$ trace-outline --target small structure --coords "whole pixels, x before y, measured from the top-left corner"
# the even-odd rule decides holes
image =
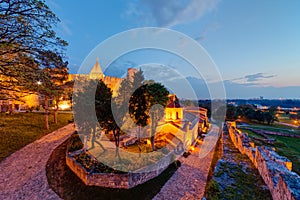
[[[179,101],[176,95],[174,94],[170,94],[169,96],[169,100],[165,109],[166,115],[165,114],[165,119],[167,122],[170,121],[176,122],[177,121],[182,121],[183,117],[183,109],[180,105]]]

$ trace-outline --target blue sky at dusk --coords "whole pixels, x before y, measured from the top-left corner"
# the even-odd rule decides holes
[[[218,67],[224,82],[228,98],[249,98],[263,96],[267,98],[300,98],[300,1],[296,0],[238,0],[183,0],[179,1],[163,0],[135,0],[131,1],[121,0],[104,1],[94,0],[85,1],[77,0],[70,1],[64,0],[46,0],[46,2],[62,21],[56,29],[59,35],[69,43],[67,51],[70,73],[76,73],[85,58],[99,43],[116,34],[130,29],[148,26],[168,28],[184,33],[202,45]],[[100,65],[102,57],[99,54]],[[199,85],[203,84],[199,80]]]

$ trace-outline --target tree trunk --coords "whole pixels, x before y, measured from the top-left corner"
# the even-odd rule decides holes
[[[54,123],[57,124],[58,122],[57,118],[58,108],[58,97],[55,104],[54,117]]]
[[[154,118],[155,120],[154,113],[152,113],[151,118],[151,138],[150,136],[151,145],[153,152],[155,149],[155,143],[154,145],[155,140],[154,142],[155,136],[155,125]]]
[[[14,113],[15,111],[15,102],[13,98],[12,103],[11,113]]]
[[[48,131],[49,129],[49,117],[48,113],[49,109],[49,98],[46,94],[45,99],[45,126]]]
[[[141,126],[139,126],[138,131],[138,140],[140,143],[140,138]]]
[[[119,162],[121,162],[121,158],[119,152],[119,146],[120,134],[120,130],[118,130],[114,129],[113,132],[114,137],[115,139],[116,151],[116,155],[118,158]]]

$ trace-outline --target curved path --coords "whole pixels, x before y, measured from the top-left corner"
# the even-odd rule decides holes
[[[53,150],[62,143],[75,131],[74,124],[70,124],[53,132],[26,146],[8,157],[0,163],[0,200],[13,199],[60,199],[54,191],[49,187],[46,175],[46,163]],[[199,158],[199,148],[198,146],[188,158],[180,158],[182,165],[154,198],[155,199],[199,199],[203,196],[207,178],[214,150],[210,151],[207,156],[203,158]]]
[[[0,200],[9,199],[60,199],[51,189],[48,184],[45,167],[48,159],[54,149],[63,142],[75,131],[74,124],[69,124],[41,138],[19,150],[8,157],[0,163]]]
[[[152,199],[157,200],[169,200],[178,199],[182,200],[199,199],[203,197],[205,190],[208,175],[212,160],[214,152],[214,144],[212,148],[210,148],[205,157],[199,155],[199,150],[201,150],[201,145],[198,145],[192,153],[186,158],[180,157],[181,166],[168,181],[163,187],[159,193]],[[217,135],[220,128],[213,124],[210,131],[212,135],[214,131]]]

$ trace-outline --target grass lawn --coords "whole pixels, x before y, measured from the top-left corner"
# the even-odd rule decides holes
[[[258,123],[248,122],[248,121],[244,123],[248,123],[246,124],[251,125],[251,128],[253,128],[257,129],[270,131],[275,132],[284,132],[292,134],[300,134],[300,130],[295,128],[290,127],[290,126],[279,124],[275,124],[275,123],[271,125],[262,124]]]
[[[50,130],[46,130],[45,127],[44,117],[44,113],[16,113],[9,115],[4,113],[0,113],[0,161],[1,161],[13,153],[30,143],[55,130],[68,124],[68,121],[72,119],[72,114],[66,113],[58,113],[58,124],[54,124],[53,115],[49,115],[49,122]]]
[[[270,136],[270,138],[272,138],[276,139],[275,147],[278,154],[286,157],[292,161],[293,165],[293,171],[294,171],[300,175],[300,138],[295,138],[279,136]],[[276,145],[276,143],[279,144],[285,144],[283,145]]]
[[[276,143],[272,146],[276,148],[276,151],[279,155],[284,156],[291,160],[293,164],[293,171],[299,174],[300,174],[300,138],[296,138],[281,136],[272,135],[268,135],[269,139],[270,138],[276,139]],[[292,134],[300,134],[298,130],[293,129],[293,128],[281,125],[275,124],[270,126],[266,125],[249,124],[251,128],[253,128],[259,130],[267,130],[275,132],[284,132]],[[251,136],[258,137],[260,136],[250,131],[242,129],[243,131],[248,133],[251,138]],[[267,144],[262,144],[265,145],[269,145]]]

